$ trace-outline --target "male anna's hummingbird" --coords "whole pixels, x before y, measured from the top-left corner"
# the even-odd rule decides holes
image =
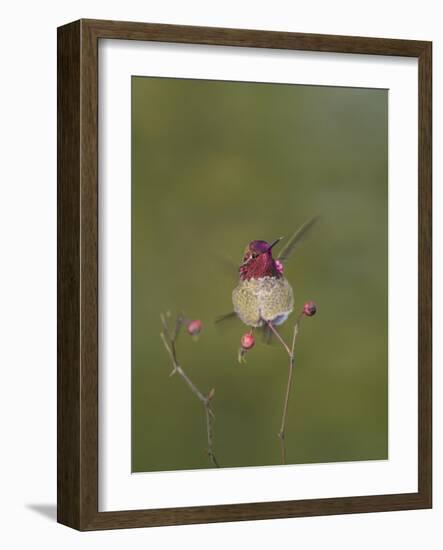
[[[271,243],[263,240],[252,240],[246,248],[239,270],[239,282],[232,294],[234,312],[220,318],[220,320],[235,315],[244,323],[252,328],[272,325],[277,326],[285,322],[293,309],[294,303],[293,289],[283,274],[283,262],[289,258],[296,245],[312,226],[318,218],[312,218],[296,231],[283,248],[275,260],[273,256],[273,248],[281,239],[277,239]]]
[[[258,240],[251,241],[247,247],[239,270],[240,278],[238,285],[233,291],[232,298],[235,313],[247,325],[251,327],[259,327],[269,322],[275,325],[281,325],[293,310],[293,292],[291,286],[283,275],[282,264],[273,259],[272,248],[278,243],[280,238],[270,244],[266,241]]]

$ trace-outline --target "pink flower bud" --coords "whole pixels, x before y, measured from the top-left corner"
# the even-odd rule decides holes
[[[283,264],[280,260],[275,260],[275,265],[276,269],[279,274],[283,274],[284,269]]]
[[[309,317],[315,315],[317,310],[317,308],[316,304],[312,301],[309,301],[304,304],[303,311],[304,314]]]
[[[242,336],[241,341],[241,346],[244,351],[247,351],[251,349],[255,345],[255,341],[254,337],[252,333],[246,333]]]
[[[201,332],[202,328],[202,322],[199,320],[192,320],[187,323],[187,330],[190,335],[195,336],[197,335]]]

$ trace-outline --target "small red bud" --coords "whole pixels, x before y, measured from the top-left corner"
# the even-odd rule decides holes
[[[255,345],[255,341],[254,337],[252,333],[246,333],[242,336],[241,341],[241,346],[244,351],[247,351],[251,349]]]
[[[202,328],[202,322],[199,320],[192,320],[188,322],[187,326],[187,330],[190,335],[195,336],[199,334],[201,332]]]
[[[315,315],[317,310],[317,306],[316,305],[313,301],[309,301],[304,304],[303,311],[304,314],[309,317]]]

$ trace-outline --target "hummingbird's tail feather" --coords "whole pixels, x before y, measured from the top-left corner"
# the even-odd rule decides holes
[[[319,216],[315,216],[303,224],[291,237],[285,245],[281,250],[277,258],[278,260],[283,261],[287,260],[290,256],[294,250],[296,246],[309,232],[315,224],[319,219]]]
[[[258,328],[261,338],[261,342],[265,345],[269,346],[273,346],[275,343],[275,337],[272,331],[269,326],[266,324]]]
[[[261,329],[261,333],[262,341],[265,345],[270,345],[272,344],[273,334],[271,330],[268,325],[264,325]]]

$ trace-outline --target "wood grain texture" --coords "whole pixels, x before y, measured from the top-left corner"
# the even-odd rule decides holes
[[[89,20],[81,20],[88,27],[94,36],[102,38],[183,43],[262,48],[298,50],[324,52],[353,53],[418,57],[427,43],[421,41],[345,36],[295,33],[255,30],[171,25],[130,22]]]
[[[432,44],[427,44],[419,58],[419,142],[418,146],[419,154],[418,164],[419,240],[418,256],[419,260],[419,290],[418,294],[419,328],[418,354],[419,376],[418,383],[419,401],[419,443],[419,490],[432,508]]]
[[[57,355],[57,406],[58,410],[57,435],[57,513],[58,521],[72,526],[78,526],[81,502],[80,485],[80,418],[82,403],[80,396],[80,268],[80,192],[79,188],[80,170],[80,23],[76,22],[58,31],[57,126],[58,135],[57,154],[57,173],[58,185],[57,208],[57,251],[58,259],[57,282],[57,330],[58,334]]]
[[[89,530],[201,523],[428,508],[432,506],[432,374],[431,370],[432,298],[431,286],[432,240],[431,205],[432,98],[431,94],[432,50],[430,42],[261,31],[89,20],[82,20],[58,28],[58,423],[58,521],[79,530]],[[98,512],[98,123],[98,41],[102,38],[312,51],[417,57],[419,61],[419,355],[419,488],[418,493],[260,503],[111,512]]]

